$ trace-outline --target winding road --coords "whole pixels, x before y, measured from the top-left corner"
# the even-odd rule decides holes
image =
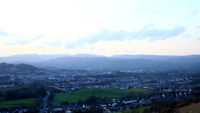
[[[50,94],[48,91],[47,94],[43,99],[43,103],[44,102],[43,108],[40,113],[45,113],[46,112],[47,102],[48,98]]]

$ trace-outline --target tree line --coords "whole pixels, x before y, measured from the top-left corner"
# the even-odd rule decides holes
[[[0,97],[4,97],[4,100],[11,100],[22,99],[31,98],[35,98],[44,97],[47,93],[45,89],[46,88],[39,87],[41,88],[30,87],[26,87],[24,88],[13,89],[8,91],[7,90],[4,94],[4,92],[0,92]]]

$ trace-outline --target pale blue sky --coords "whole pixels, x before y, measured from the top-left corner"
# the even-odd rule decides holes
[[[124,54],[143,54],[166,55],[183,55],[200,54],[200,0],[120,0],[16,0],[0,0],[0,56],[5,56],[17,54],[65,54],[87,53],[103,55]]]

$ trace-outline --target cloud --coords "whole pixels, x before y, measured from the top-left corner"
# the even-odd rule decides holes
[[[194,15],[193,16],[198,14],[200,13],[196,10],[190,15]]]
[[[192,36],[189,34],[188,34],[184,36],[184,38],[188,38]]]
[[[10,53],[7,51],[0,51],[0,55],[2,56],[6,56],[15,55]]]
[[[156,29],[153,24],[147,24],[139,30],[137,31],[128,32],[123,30],[117,31],[112,31],[107,29],[103,29],[98,33],[90,35],[85,36],[80,38],[75,41],[68,42],[64,48],[71,49],[85,48],[84,44],[88,44],[91,45],[100,41],[121,41],[128,40],[130,41],[135,39],[142,40],[149,39],[150,42],[157,40],[164,40],[172,37],[177,36],[181,33],[185,31],[185,27],[179,26],[175,27],[171,29]]]
[[[95,43],[99,41],[113,41],[117,40],[119,41],[123,41],[125,36],[129,33],[123,30],[117,32],[108,30],[109,29],[101,29],[101,31],[99,33],[91,35],[85,36],[77,40],[80,42],[91,43]]]
[[[40,35],[35,37],[31,40],[33,41],[37,40],[43,37],[45,35]]]
[[[61,47],[63,45],[63,41],[59,40],[56,40],[52,41],[46,42],[42,42],[42,44],[37,47],[41,47],[39,48],[47,47]]]
[[[90,50],[94,50],[96,48],[94,47],[90,47],[86,49]]]
[[[164,40],[168,38],[175,37],[173,36],[177,36],[181,33],[185,31],[185,27],[178,26],[171,29],[157,29],[152,25],[154,24],[147,24],[147,25],[143,27],[143,28],[136,32],[134,31],[130,33],[130,39],[140,39],[138,40],[148,39],[149,37],[150,41],[160,40]]]
[[[125,50],[125,52],[136,52],[133,50]]]
[[[75,41],[72,41],[68,42],[65,46],[66,49],[86,49],[86,48],[83,42]]]
[[[10,45],[17,45],[15,44],[24,45],[30,43],[30,41],[28,40],[20,39],[16,39],[14,40],[10,40],[5,42],[4,44],[12,46]]]
[[[127,32],[122,30],[120,31],[111,31],[107,29],[104,29],[102,30],[98,33],[93,35],[89,35],[78,39],[79,42],[90,43],[95,43],[99,41],[122,41],[126,39],[129,40],[137,39],[141,40],[148,39],[155,41],[156,40],[162,40],[176,36],[185,31],[185,27],[178,26],[171,29],[156,29],[153,24],[147,24],[138,31]]]
[[[198,28],[200,28],[200,25],[195,26]]]
[[[4,37],[9,36],[13,36],[0,29],[0,36],[6,36]]]
[[[103,50],[108,50],[106,49],[102,48],[104,49],[100,49]]]
[[[198,39],[200,42],[200,37]]]
[[[185,31],[185,27],[179,26],[175,27],[171,29],[156,29],[153,24],[147,24],[139,30],[137,31],[128,32],[123,30],[119,31],[112,31],[107,29],[103,29],[99,31],[101,32],[94,34],[85,36],[80,38],[75,41],[68,42],[65,46],[66,49],[85,49],[85,45],[83,44],[87,44],[91,45],[100,41],[119,41],[128,40],[130,41],[135,39],[142,40],[149,39],[150,42],[152,42],[156,40],[164,40],[168,38],[175,37],[173,36],[177,36],[180,34]]]
[[[45,46],[39,45],[35,47],[39,48],[45,48]]]

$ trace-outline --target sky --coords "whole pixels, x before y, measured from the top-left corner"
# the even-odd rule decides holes
[[[200,54],[200,0],[0,0],[0,56],[6,56],[22,54],[72,54],[82,53],[102,55],[108,56],[113,55],[131,54],[138,55],[136,54],[155,55],[189,55]]]

